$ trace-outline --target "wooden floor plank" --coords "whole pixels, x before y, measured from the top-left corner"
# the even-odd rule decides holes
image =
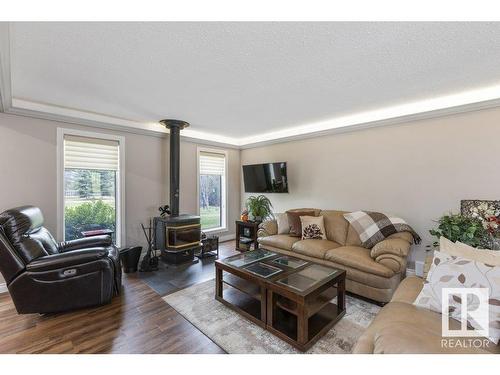
[[[213,353],[224,353],[224,351],[178,313],[170,306],[136,274],[124,274],[122,295],[114,298],[110,304],[94,308],[84,309],[68,313],[40,315],[36,314],[18,315],[8,292],[0,294],[0,353]],[[234,242],[221,243],[221,254],[228,256],[234,254]]]
[[[0,353],[224,353],[220,348],[163,301],[161,297],[135,276],[124,275],[124,283],[122,295],[114,298],[110,305],[62,314],[43,315],[18,315],[10,297],[7,293],[0,295]]]

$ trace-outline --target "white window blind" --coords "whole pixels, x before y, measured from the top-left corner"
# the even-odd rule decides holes
[[[119,171],[119,142],[117,141],[68,135],[64,136],[64,168],[79,169],[108,170]]]
[[[225,173],[225,155],[216,153],[202,151],[200,154],[200,175],[219,175],[223,176]]]

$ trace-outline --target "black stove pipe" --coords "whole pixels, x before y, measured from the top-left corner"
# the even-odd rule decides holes
[[[179,120],[170,119],[160,120],[160,123],[167,127],[170,131],[170,204],[171,216],[179,216],[179,195],[180,173],[180,131],[190,125],[187,122]]]

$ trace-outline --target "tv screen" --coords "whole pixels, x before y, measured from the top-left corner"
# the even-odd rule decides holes
[[[288,193],[287,169],[286,162],[278,162],[274,163],[249,165],[243,165],[243,172],[245,192],[250,193]]]

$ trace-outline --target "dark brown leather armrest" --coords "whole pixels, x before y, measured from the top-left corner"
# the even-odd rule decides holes
[[[52,270],[60,268],[70,267],[98,260],[107,257],[109,249],[101,247],[97,247],[95,248],[90,248],[82,250],[76,250],[69,252],[41,257],[29,263],[26,267],[27,271],[32,272],[36,272]]]
[[[100,236],[96,236],[77,239],[74,240],[61,242],[59,245],[59,251],[62,253],[75,250],[88,248],[99,247],[106,247],[112,245],[112,238],[108,235],[102,235]]]

